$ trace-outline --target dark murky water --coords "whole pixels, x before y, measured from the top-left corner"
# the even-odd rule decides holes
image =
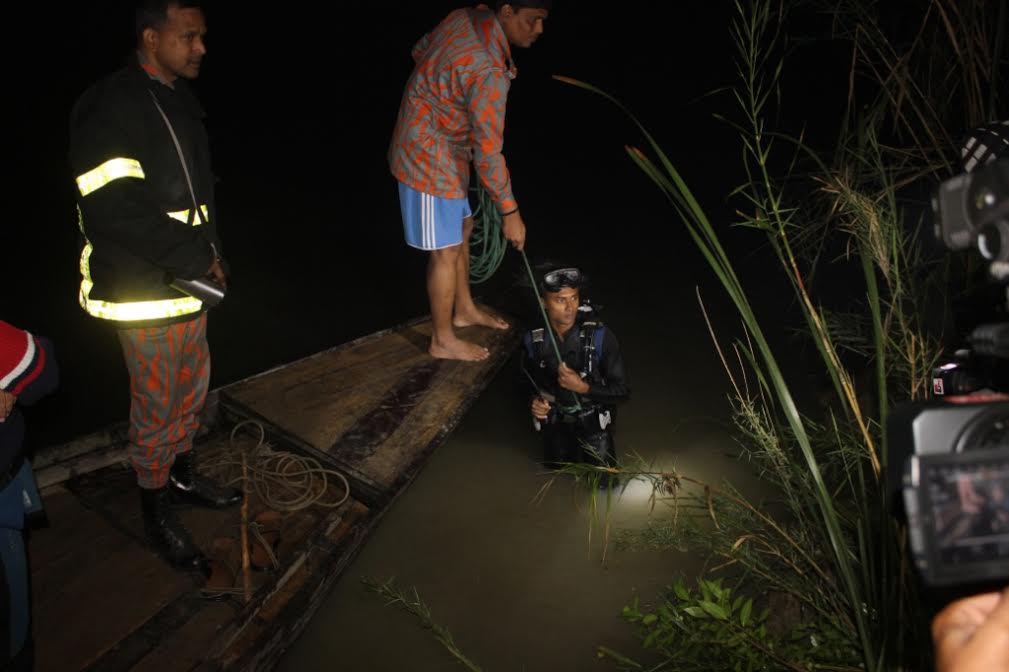
[[[565,479],[556,481],[539,504],[532,501],[548,479],[538,461],[539,445],[513,380],[515,371],[504,370],[388,514],[280,666],[280,670],[445,670],[461,668],[416,619],[365,590],[361,578],[395,579],[401,588],[416,589],[439,623],[452,632],[459,647],[486,670],[593,670],[598,645],[637,655],[632,628],[621,620],[619,611],[637,595],[646,604],[678,576],[692,577],[699,569],[699,559],[677,552],[615,550],[612,545],[603,566],[600,527],[589,538],[590,515],[586,496]],[[649,310],[649,305],[667,305],[640,291],[627,293],[607,311],[607,321],[621,339],[631,371],[634,398],[621,409],[617,446],[624,455],[636,452],[659,468],[673,466],[688,476],[714,483],[727,479],[748,493],[760,493],[748,465],[735,458],[739,448],[729,437],[725,377],[696,310]],[[613,503],[612,528],[638,527],[669,512],[662,505],[649,514],[650,486],[632,482]]]

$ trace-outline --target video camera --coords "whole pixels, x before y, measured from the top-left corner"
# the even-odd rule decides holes
[[[993,581],[1009,581],[1009,404],[1002,400],[960,397],[960,404],[947,401],[922,404],[908,404],[897,408],[888,420],[889,441],[895,457],[907,455],[906,459],[892,461],[893,467],[901,469],[904,511],[907,517],[909,542],[915,564],[926,584],[934,586],[965,586]]]
[[[970,349],[958,350],[953,360],[934,369],[932,383],[933,401],[901,405],[893,411],[887,421],[891,493],[902,496],[912,558],[925,584],[936,587],[962,588],[990,583],[1009,584],[1009,394],[1003,370],[1009,362],[1009,322],[977,325],[967,339]],[[967,172],[942,182],[932,202],[936,237],[951,251],[975,248],[986,261],[992,281],[1009,286],[1009,159],[997,159],[990,136],[979,136],[963,150]],[[1009,128],[1001,123],[982,132],[1007,135],[1001,147],[1009,149]]]
[[[936,236],[951,250],[963,250],[975,246],[987,262],[1009,262],[1009,159],[1000,159],[991,162],[973,173],[963,173],[941,183],[933,200]]]

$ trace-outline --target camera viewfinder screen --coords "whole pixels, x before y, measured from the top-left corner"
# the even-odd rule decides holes
[[[946,567],[974,563],[1009,562],[1009,466],[1004,459],[970,463],[929,465],[925,472],[928,496],[930,501],[936,533],[935,538],[938,564]]]

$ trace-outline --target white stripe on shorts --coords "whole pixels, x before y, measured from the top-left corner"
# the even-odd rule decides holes
[[[433,248],[437,247],[437,240],[436,201],[434,195],[427,195],[428,209],[428,244],[429,248]]]
[[[435,201],[433,196],[429,194],[425,196],[426,200],[427,214],[427,243],[429,248],[433,248],[436,244],[435,240],[436,236],[436,222]]]
[[[422,244],[426,249],[430,249],[433,245],[432,241],[433,221],[433,199],[431,195],[422,193],[421,204]]]

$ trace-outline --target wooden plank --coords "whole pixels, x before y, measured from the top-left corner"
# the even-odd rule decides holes
[[[371,341],[378,340],[394,332],[408,330],[429,320],[429,318],[419,317],[381,331],[371,333],[329,349],[312,354],[298,360],[277,366],[271,369],[253,375],[221,389],[232,388],[253,382],[262,377],[272,376],[278,371],[316,359],[328,357],[337,352],[353,349]]]
[[[351,425],[328,451],[330,455],[338,455],[342,463],[358,465],[366,462],[374,453],[407,419],[415,414],[419,405],[431,396],[432,388],[440,381],[436,380],[444,362],[433,359],[419,363],[403,374],[397,384],[391,388]]]
[[[466,336],[491,348],[492,358],[479,364],[436,360],[426,353],[431,323],[419,321],[354,341],[218,390],[212,405],[213,427],[250,418],[261,422],[269,440],[281,449],[312,456],[349,477],[353,497],[337,509],[316,506],[283,516],[278,571],[253,573],[253,600],[247,605],[233,595],[224,602],[203,601],[196,579],[173,570],[147,548],[134,472],[123,460],[125,439],[122,426],[58,448],[40,462],[48,482],[68,481],[44,492],[51,526],[32,539],[34,585],[41,670],[246,670],[271,668],[307,622],[393,500],[452,429],[512,351],[518,332],[471,329]],[[240,586],[239,510],[183,509],[179,514],[200,547],[235,575],[232,590]],[[236,478],[240,451],[252,449],[255,440],[244,432],[232,440],[221,430],[196,442],[201,470],[225,481]],[[249,499],[253,515],[267,507],[254,495]]]
[[[272,423],[298,436],[319,450],[326,450],[363,415],[367,413],[409,371],[419,363],[432,360],[426,352],[418,348],[411,336],[402,332],[393,332],[380,339],[371,339],[355,347],[332,351],[329,355],[301,361],[276,371],[270,376],[236,384],[222,389],[222,393],[265,417]],[[429,329],[428,325],[409,329]]]
[[[484,344],[492,350],[492,357],[480,367],[464,362],[441,362],[433,372],[420,366],[412,372],[415,378],[407,378],[394,393],[379,401],[374,409],[351,430],[334,442],[329,454],[366,474],[377,483],[394,491],[411,477],[417,465],[456,427],[462,416],[508,358],[518,340],[516,331],[503,332],[483,330]]]
[[[264,603],[258,613],[252,614],[212,658],[224,670],[248,670],[271,669],[277,662],[288,644],[299,634],[316,611],[335,582],[356,555],[375,521],[366,507],[356,504],[342,510],[338,519],[318,537],[313,548],[303,556],[302,561],[292,566],[284,581]],[[206,665],[200,669],[211,669]]]
[[[195,661],[203,660],[208,650],[213,647],[223,624],[229,623],[235,616],[238,607],[233,603],[220,603],[214,602],[206,605],[178,628],[166,632],[160,643],[132,668],[138,672],[175,672],[191,668]]]
[[[432,359],[426,352],[432,325],[427,321],[290,365],[267,375],[222,389],[222,405],[261,419],[278,432],[302,439],[313,454],[323,458],[371,490],[394,494],[392,490],[455,427],[464,412],[511,353],[518,340],[517,330],[502,331],[479,328],[464,329],[462,335],[491,349],[490,359],[476,363]]]
[[[172,570],[145,548],[104,520],[97,512],[85,508],[72,493],[63,490],[47,492],[45,501],[50,527],[33,533],[31,539],[32,580],[37,651],[37,668],[40,672],[84,669],[116,646],[125,636],[150,619],[180,594],[194,591],[195,584],[190,577]]]
[[[60,445],[48,446],[39,451],[32,459],[32,464],[37,478],[40,471],[55,464],[82,456],[112,446],[124,446],[127,441],[128,423],[120,422],[102,430],[82,436]]]
[[[70,479],[119,463],[127,462],[128,438],[129,423],[122,422],[62,444],[42,448],[32,459],[32,464],[38,486],[44,488],[62,483]],[[218,424],[219,391],[211,390],[208,394],[200,419],[199,438],[209,435]]]
[[[389,501],[390,494],[387,490],[363,473],[335,458],[327,452],[318,449],[297,436],[275,425],[271,421],[226,395],[222,395],[220,408],[223,416],[235,424],[247,420],[258,422],[264,428],[268,440],[272,443],[284,446],[290,451],[312,457],[340,472],[349,480],[353,497],[373,508],[378,508]]]
[[[109,445],[101,449],[54,463],[35,472],[38,488],[45,488],[63,483],[73,478],[85,475],[98,470],[118,464],[124,464],[128,462],[128,450],[126,442]]]
[[[86,668],[87,672],[118,672],[124,670],[151,669],[184,669],[203,654],[200,644],[204,647],[213,641],[215,631],[233,617],[234,609],[225,604],[208,602],[191,590],[179,595]],[[189,632],[191,641],[181,642],[180,632]]]
[[[36,612],[36,637],[47,645],[40,648],[39,670],[87,669],[98,672],[139,668],[174,669],[169,659],[175,658],[174,670],[190,668],[216,644],[221,632],[236,621],[236,614],[251,608],[258,609],[274,593],[279,574],[259,571],[252,574],[255,599],[249,608],[232,598],[230,608],[200,598],[199,579],[173,570],[146,546],[134,472],[128,466],[118,465],[72,480],[64,487],[48,488],[44,496],[51,527],[36,533],[31,542]],[[238,507],[222,511],[193,508],[180,509],[180,516],[201,549],[235,574],[234,589],[240,585],[240,521]],[[282,537],[276,551],[284,573],[306,553],[320,550],[316,538],[335,515],[332,509],[314,506],[281,516]],[[238,468],[233,458],[237,450],[251,448],[256,442],[246,434],[237,435],[234,445],[226,434],[218,434],[198,443],[199,459],[207,469],[214,469],[222,479],[230,479]],[[267,507],[255,495],[249,498],[253,518]],[[368,508],[352,499],[342,507],[367,512]],[[185,630],[189,649],[176,641]]]

